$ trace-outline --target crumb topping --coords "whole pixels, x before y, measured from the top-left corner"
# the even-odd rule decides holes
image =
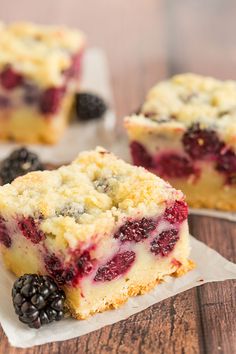
[[[0,69],[9,64],[13,66],[15,70],[33,80],[42,86],[57,85],[61,84],[61,73],[71,65],[71,56],[81,50],[84,45],[85,39],[83,34],[79,31],[57,26],[47,26],[37,25],[30,23],[15,23],[7,25],[2,23],[0,25]]]
[[[132,217],[153,216],[164,212],[167,203],[183,199],[183,194],[173,188],[166,182],[142,168],[129,165],[102,148],[97,148],[96,150],[81,153],[73,163],[53,171],[39,171],[30,173],[16,179],[11,183],[0,187],[0,206],[3,217],[9,218],[20,212],[25,216],[42,215],[40,227],[44,233],[51,235],[62,235],[64,241],[68,242],[71,246],[76,245],[78,240],[86,240],[93,235],[97,235],[112,232],[115,224],[121,224],[124,218]]]

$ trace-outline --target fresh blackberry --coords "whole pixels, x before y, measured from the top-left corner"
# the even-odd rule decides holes
[[[14,151],[4,160],[2,162],[0,166],[0,179],[3,184],[10,183],[17,177],[25,174],[32,171],[39,170],[43,170],[43,166],[38,157],[35,153],[29,151],[24,147],[21,148]]]
[[[102,117],[105,112],[106,112],[107,108],[106,104],[102,98],[94,94],[93,94],[85,92],[83,93],[78,93],[76,96],[76,110],[77,116],[79,120],[88,120]]]
[[[58,321],[62,319],[64,315],[64,307],[65,295],[62,289],[60,290],[52,278],[48,276],[41,276],[34,274],[25,274],[16,280],[13,286],[12,293],[13,304],[20,321],[26,324],[31,328],[39,328],[44,325],[54,321]]]

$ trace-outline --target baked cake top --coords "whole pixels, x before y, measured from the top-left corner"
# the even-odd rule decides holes
[[[112,154],[100,147],[95,150],[81,153],[73,163],[53,171],[36,171],[15,179],[12,183],[0,187],[0,207],[3,218],[16,217],[19,213],[24,216],[38,217],[41,221],[41,229],[47,234],[64,235],[58,242],[66,239],[72,247],[78,240],[86,240],[93,234],[102,234],[106,232],[111,232],[114,227],[114,223],[120,224],[124,217],[133,217],[147,215],[153,216],[164,211],[168,203],[183,199],[183,194],[173,188],[166,182],[141,167],[132,166],[117,158]]]
[[[85,37],[80,31],[71,29],[61,26],[49,26],[37,25],[30,23],[25,22],[21,23],[15,23],[7,25],[0,22],[0,69],[9,64],[13,66],[15,70],[44,85],[57,85],[61,83],[61,73],[69,67],[71,63],[71,56],[82,48],[85,42]]]
[[[160,82],[149,91],[139,113],[141,114],[126,118],[140,125],[145,125],[157,130],[162,130],[175,129],[183,131],[194,123],[199,123],[204,128],[210,128],[218,131],[224,139],[232,141],[236,144],[236,81],[222,81],[209,77],[191,74],[182,74],[175,76],[168,80]]]

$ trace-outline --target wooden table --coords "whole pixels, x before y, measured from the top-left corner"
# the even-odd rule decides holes
[[[88,34],[90,45],[98,45],[105,49],[109,58],[115,99],[115,107],[120,117],[136,109],[143,100],[146,90],[157,81],[178,72],[192,71],[198,73],[213,75],[223,79],[228,78],[236,79],[235,13],[236,9],[236,2],[232,0],[225,1],[219,0],[137,0],[133,1],[121,0],[117,1],[105,0],[96,1],[90,0],[54,0],[42,2],[34,2],[30,0],[15,1],[11,0],[6,1],[0,0],[2,20],[29,19],[33,21],[45,23],[62,23],[81,28]],[[218,353],[231,354],[236,353],[236,281],[226,281],[221,283],[212,283],[190,290],[160,303],[126,320],[77,339],[60,343],[56,343],[25,350],[15,349],[10,347],[2,331],[0,329],[0,354],[48,354],[82,353],[99,354],[112,353],[167,354]],[[190,217],[190,230],[195,237],[204,242],[230,260],[236,262],[236,240],[235,223],[204,217]]]

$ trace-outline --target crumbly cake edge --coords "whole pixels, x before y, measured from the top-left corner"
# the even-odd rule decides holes
[[[66,59],[64,53],[54,49],[53,55],[48,55],[50,52],[50,45],[48,48],[46,55],[42,54],[42,48],[36,62],[35,59],[35,53],[29,50],[20,55],[20,59],[16,60],[16,54],[9,44],[7,54],[13,58],[5,60],[5,57],[0,55],[0,69],[6,65],[9,64],[20,73],[37,83],[39,87],[59,86],[62,84],[61,77],[61,72],[69,67],[71,60],[68,56]],[[86,47],[86,37],[82,31],[62,25],[48,26],[25,21],[19,22],[16,21],[9,24],[0,21],[0,34],[1,32],[10,37],[10,44],[14,43],[15,40],[18,45],[22,36],[21,32],[24,28],[37,31],[43,35],[44,35],[44,39],[42,42],[46,49],[48,44],[57,33],[56,32],[64,33],[68,37],[67,46],[70,41],[69,50],[71,55],[78,53],[82,53]],[[57,72],[55,75],[55,66],[57,66]],[[23,66],[18,63],[24,62]],[[62,41],[60,47],[63,48]],[[23,56],[23,60],[21,60],[21,56]],[[48,56],[50,60],[46,60]],[[48,37],[45,36],[48,32]],[[28,63],[32,63],[29,66]]]
[[[187,130],[190,126],[196,122],[200,123],[203,129],[211,127],[213,123],[216,124],[214,128],[217,132],[222,140],[226,142],[230,146],[235,149],[236,147],[235,141],[236,127],[236,110],[232,111],[232,104],[228,114],[227,111],[220,120],[215,116],[201,111],[201,103],[200,106],[199,116],[196,120],[194,117],[197,105],[194,105],[194,110],[192,114],[188,113],[188,118],[184,118],[182,112],[182,119],[179,118],[160,122],[156,119],[145,115],[146,110],[145,106],[151,102],[155,102],[157,100],[156,93],[163,84],[170,86],[170,93],[171,91],[171,85],[177,84],[182,85],[182,82],[189,82],[189,89],[191,89],[192,82],[196,82],[201,83],[202,88],[198,89],[200,93],[204,91],[207,86],[211,87],[212,86],[218,87],[227,97],[227,89],[231,88],[235,93],[236,97],[236,81],[230,80],[219,80],[212,77],[190,73],[180,73],[169,78],[159,81],[148,90],[145,98],[142,103],[139,113],[131,114],[123,120],[128,133],[137,130],[143,129],[147,133],[162,133],[164,134],[172,131],[172,133],[179,129],[183,132]],[[215,107],[224,111],[222,103]],[[153,109],[154,117],[157,112],[155,106]],[[214,105],[208,104],[209,107],[214,108]]]
[[[164,281],[163,279],[157,278],[145,286],[141,285],[135,287],[129,288],[127,294],[123,297],[117,298],[111,303],[105,305],[101,308],[95,311],[91,311],[88,316],[82,316],[78,314],[72,309],[71,309],[69,304],[66,305],[68,310],[72,317],[78,320],[84,320],[88,318],[97,313],[101,313],[109,310],[116,309],[120,307],[127,302],[130,297],[138,296],[139,295],[143,295],[154,289],[156,285],[163,283]],[[196,265],[193,261],[188,259],[185,264],[174,270],[173,273],[166,275],[167,276],[176,277],[180,277],[184,275],[196,267]]]
[[[134,130],[141,130],[145,132],[146,133],[168,133],[170,132],[175,133],[177,132],[182,134],[187,129],[185,125],[181,122],[177,121],[167,121],[164,123],[160,123],[147,117],[145,117],[141,112],[139,115],[135,114],[128,116],[127,115],[124,119],[124,127],[126,128],[127,132]]]

